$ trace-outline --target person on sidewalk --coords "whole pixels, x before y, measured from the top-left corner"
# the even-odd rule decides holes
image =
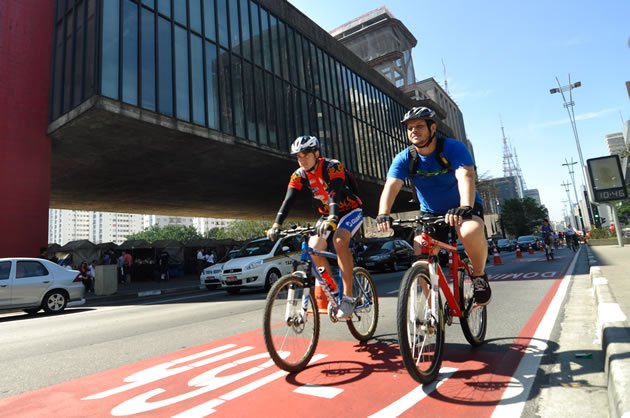
[[[160,280],[164,280],[169,281],[168,265],[170,257],[169,253],[164,249],[160,252],[158,259],[158,265],[160,273]]]
[[[133,258],[131,254],[127,251],[123,251],[123,259],[124,263],[123,264],[124,280],[126,284],[132,283],[131,282],[131,274],[133,262]]]
[[[406,127],[410,146],[395,156],[387,174],[387,178],[380,198],[378,215],[376,219],[377,227],[380,232],[390,231],[392,219],[390,213],[394,202],[406,179],[411,179],[419,201],[421,214],[436,216],[444,215],[445,221],[455,229],[473,266],[473,285],[475,302],[481,305],[489,304],[491,297],[491,291],[485,270],[487,260],[488,246],[485,235],[482,201],[475,188],[476,170],[473,158],[463,142],[450,138],[436,138],[439,120],[435,111],[426,107],[414,107],[407,112],[401,121]]]

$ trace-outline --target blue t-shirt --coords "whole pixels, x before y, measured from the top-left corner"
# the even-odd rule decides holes
[[[417,174],[412,177],[420,205],[421,212],[443,215],[450,209],[460,206],[460,197],[454,170],[464,166],[475,166],[473,159],[464,143],[451,138],[445,138],[442,152],[451,165],[452,169],[446,169],[438,162],[435,150],[432,154],[425,156],[418,154],[418,161]],[[407,148],[395,156],[389,169],[387,176],[405,181],[409,176],[409,161],[411,157]],[[475,203],[482,204],[480,195],[476,192]]]

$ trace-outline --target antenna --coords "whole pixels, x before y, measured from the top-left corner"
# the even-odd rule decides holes
[[[448,88],[448,84],[446,72],[446,67],[443,58],[442,59],[443,70],[444,82],[444,87],[447,94],[450,95]]]

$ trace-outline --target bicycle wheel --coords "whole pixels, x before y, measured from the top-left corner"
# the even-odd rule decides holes
[[[398,337],[402,360],[405,367],[413,379],[421,383],[430,383],[437,377],[442,359],[444,344],[444,318],[441,300],[438,291],[437,306],[431,314],[430,305],[431,284],[428,269],[423,265],[414,265],[403,276],[400,289],[397,311],[397,325]]]
[[[375,284],[369,272],[363,268],[355,267],[353,270],[353,296],[356,300],[355,307],[351,319],[347,321],[347,325],[351,334],[358,340],[363,342],[369,340],[374,335],[378,322],[379,310],[378,297]]]
[[[277,280],[269,291],[266,301],[264,310],[263,329],[265,345],[273,361],[279,368],[291,372],[302,371],[307,365],[314,353],[318,343],[320,328],[319,316],[312,292],[309,295],[306,306],[303,306],[304,280],[296,275],[286,275]]]
[[[465,315],[460,319],[460,324],[464,335],[467,341],[474,347],[481,345],[484,341],[487,328],[487,307],[473,303],[473,298],[474,290],[471,278],[465,270],[460,270],[458,274],[458,283],[460,291],[460,308]]]

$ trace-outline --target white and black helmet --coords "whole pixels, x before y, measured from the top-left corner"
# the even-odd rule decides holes
[[[425,107],[414,107],[406,113],[400,123],[404,123],[409,120],[416,119],[420,119],[433,121],[434,123],[438,123],[439,121],[437,114],[432,109]]]
[[[305,135],[299,137],[295,139],[291,146],[291,155],[297,154],[301,152],[306,152],[318,150],[320,149],[320,142],[316,137],[312,136]]]

